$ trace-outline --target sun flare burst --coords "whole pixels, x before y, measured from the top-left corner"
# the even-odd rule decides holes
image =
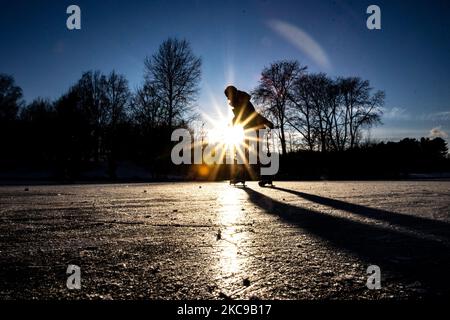
[[[217,143],[222,145],[227,149],[231,149],[235,147],[238,147],[244,144],[245,139],[245,135],[243,127],[241,125],[237,125],[233,126],[229,125],[225,122],[218,122],[208,133],[208,141],[211,143]]]
[[[234,114],[229,106],[227,106],[225,115],[222,111],[226,109],[218,104],[218,101],[210,90],[209,93],[213,113],[208,113],[202,112],[202,117],[204,121],[202,127],[205,126],[204,134],[201,139],[195,142],[193,146],[199,145],[203,148],[209,145],[216,145],[214,153],[218,155],[217,159],[224,159],[229,157],[235,161],[239,158],[244,160],[244,165],[246,171],[253,180],[256,176],[248,162],[250,155],[255,156],[257,152],[257,148],[252,145],[259,140],[255,133],[259,128],[249,126],[254,116],[248,117],[244,120],[241,114],[233,121]],[[200,176],[214,180],[217,175],[220,167],[207,164],[197,169]],[[209,159],[212,156],[207,154],[205,159]],[[230,170],[233,170],[234,164]]]

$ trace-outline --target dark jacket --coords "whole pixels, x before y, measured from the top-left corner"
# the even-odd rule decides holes
[[[253,105],[250,101],[251,97],[247,92],[237,90],[233,87],[230,89],[226,88],[225,93],[229,100],[234,116],[232,121],[233,125],[238,124],[242,125],[246,129],[261,129],[265,127],[273,128],[274,127],[273,123],[258,113],[255,109]]]

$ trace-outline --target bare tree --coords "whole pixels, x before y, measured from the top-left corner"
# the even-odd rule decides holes
[[[88,71],[83,73],[81,78],[71,90],[77,97],[80,112],[88,123],[89,125],[94,160],[98,163],[101,152],[101,138],[103,133],[102,131],[106,124],[106,118],[104,104],[104,93],[105,89],[104,88],[106,81],[105,76],[100,71],[96,70],[97,71]]]
[[[199,88],[199,84],[201,77],[201,59],[195,56],[192,51],[189,44],[186,40],[181,40],[169,38],[160,45],[158,52],[150,58],[146,58],[145,63],[145,76],[146,84],[154,88],[156,94],[164,108],[165,118],[166,123],[169,128],[173,127],[178,123],[183,121],[192,112]]]
[[[346,126],[344,132],[345,139],[349,138],[349,147],[352,148],[357,145],[361,136],[361,129],[370,127],[381,122],[381,118],[382,112],[381,108],[384,104],[385,93],[382,91],[378,91],[371,95],[372,87],[371,89],[369,81],[356,77],[337,79],[342,97],[343,106],[345,109],[345,120]]]
[[[53,158],[57,154],[55,142],[55,132],[57,132],[56,119],[56,112],[53,104],[47,99],[37,98],[25,107],[21,109],[20,116],[21,124],[20,131],[24,132],[26,139],[22,139],[22,148],[26,149],[29,159],[43,159],[48,160]]]
[[[274,123],[279,129],[279,136],[282,150],[282,154],[286,154],[287,150],[286,145],[286,134],[285,132],[288,119],[287,114],[287,109],[290,102],[289,96],[297,78],[301,76],[306,69],[306,67],[302,67],[297,61],[293,60],[290,61],[285,60],[281,61],[278,61],[263,69],[260,80],[258,85],[252,94],[255,98],[256,102],[262,104],[263,108],[267,110]]]
[[[301,134],[308,149],[312,150],[316,147],[323,152],[330,151],[341,151],[347,148],[352,148],[357,145],[362,135],[362,128],[369,128],[374,125],[380,123],[381,109],[384,99],[384,93],[379,91],[372,95],[368,80],[364,81],[359,78],[339,78],[334,80],[322,73],[304,75],[296,80],[289,96],[291,101],[288,112],[288,124]]]
[[[303,75],[296,79],[289,95],[289,99],[292,104],[290,109],[288,109],[288,122],[290,126],[300,133],[307,147],[310,151],[314,150],[315,142],[314,128],[316,124],[313,112],[313,103],[310,94],[310,79],[308,75]]]
[[[319,74],[311,74],[305,79],[306,83],[306,91],[308,96],[307,100],[310,100],[313,121],[311,122],[312,126],[313,136],[317,137],[319,144],[320,150],[324,152],[328,151],[330,143],[331,109],[328,99],[328,92],[331,81],[325,74],[321,73]]]
[[[19,109],[23,105],[22,98],[22,89],[16,85],[13,77],[9,75],[4,74],[0,74],[0,122],[12,121],[16,119]]]
[[[342,127],[346,124],[341,120],[342,114],[341,98],[338,86],[334,80],[324,75],[323,74],[324,79],[323,88],[322,94],[325,96],[322,97],[323,101],[323,107],[325,111],[323,115],[323,118],[325,122],[326,132],[326,143],[328,150],[334,151],[343,150],[341,143]]]
[[[132,114],[133,120],[147,132],[157,127],[161,126],[164,122],[164,117],[162,105],[156,94],[155,88],[148,83],[141,86],[143,87],[137,89],[133,97],[131,106],[132,108]]]
[[[89,145],[85,148],[91,150],[95,161],[99,161],[100,156],[107,155],[111,163],[113,163],[118,126],[118,124],[125,121],[127,116],[127,109],[130,97],[130,92],[128,87],[128,83],[124,76],[113,71],[107,76],[98,71],[90,71],[83,73],[81,78],[71,90],[76,95],[79,113],[85,120],[88,124],[89,140]]]
[[[38,97],[39,98],[34,99],[31,103],[21,110],[20,115],[20,120],[27,122],[35,122],[40,123],[47,118],[53,116],[54,111],[54,107],[50,100]]]
[[[130,92],[128,86],[128,82],[124,76],[118,74],[113,70],[108,76],[103,78],[104,82],[103,88],[104,88],[103,96],[104,98],[103,111],[106,121],[106,127],[104,128],[105,136],[104,135],[105,142],[105,146],[108,158],[109,172],[111,177],[115,178],[116,174],[117,147],[117,140],[119,139],[118,126],[127,120],[127,110],[130,100]]]
[[[126,120],[127,114],[127,109],[129,105],[130,99],[130,92],[128,86],[128,82],[124,76],[116,73],[117,72],[113,71],[107,76],[109,77],[104,77],[104,82],[103,86],[104,90],[103,95],[104,99],[103,108],[103,113],[105,116],[106,124],[114,131],[119,122]]]

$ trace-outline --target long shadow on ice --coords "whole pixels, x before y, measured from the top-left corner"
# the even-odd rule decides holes
[[[435,240],[427,239],[376,225],[364,223],[341,217],[280,202],[250,188],[244,189],[248,196],[250,201],[264,210],[268,214],[276,215],[288,224],[296,226],[310,234],[319,237],[328,242],[331,246],[357,256],[369,265],[374,264],[380,266],[382,273],[388,271],[392,276],[401,278],[404,283],[412,283],[418,281],[422,284],[422,288],[426,289],[425,295],[429,296],[442,295],[446,296],[450,294],[449,286],[450,280],[448,273],[450,269],[450,261],[449,248],[445,243]]]
[[[384,210],[351,203],[339,200],[302,192],[278,187],[274,187],[274,189],[290,193],[310,201],[337,209],[346,211],[354,214],[381,221],[384,221],[399,226],[430,234],[437,236],[444,237],[450,240],[450,224],[443,221],[439,221],[400,213],[392,212]]]

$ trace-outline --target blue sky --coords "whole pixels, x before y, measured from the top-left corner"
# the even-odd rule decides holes
[[[203,74],[198,105],[202,112],[214,114],[213,99],[225,114],[227,107],[223,94],[224,87],[231,83],[244,90],[250,90],[256,86],[262,68],[277,59],[297,59],[312,72],[325,72],[332,76],[359,76],[370,81],[374,88],[384,90],[387,96],[384,125],[372,130],[371,137],[396,140],[405,136],[417,137],[428,136],[434,127],[434,134],[450,134],[450,43],[450,1],[348,1],[340,0],[274,1],[270,0],[252,1],[150,1],[1,1],[0,22],[0,72],[12,74],[23,89],[27,102],[38,96],[54,99],[64,93],[81,75],[82,71],[98,69],[106,73],[114,69],[126,76],[133,90],[143,82],[143,59],[155,52],[161,42],[170,37],[186,38],[191,43],[194,53],[201,56]],[[81,7],[82,30],[70,31],[66,28],[66,9],[72,3]],[[366,27],[366,8],[371,4],[377,4],[381,9],[381,30],[370,31]]]

